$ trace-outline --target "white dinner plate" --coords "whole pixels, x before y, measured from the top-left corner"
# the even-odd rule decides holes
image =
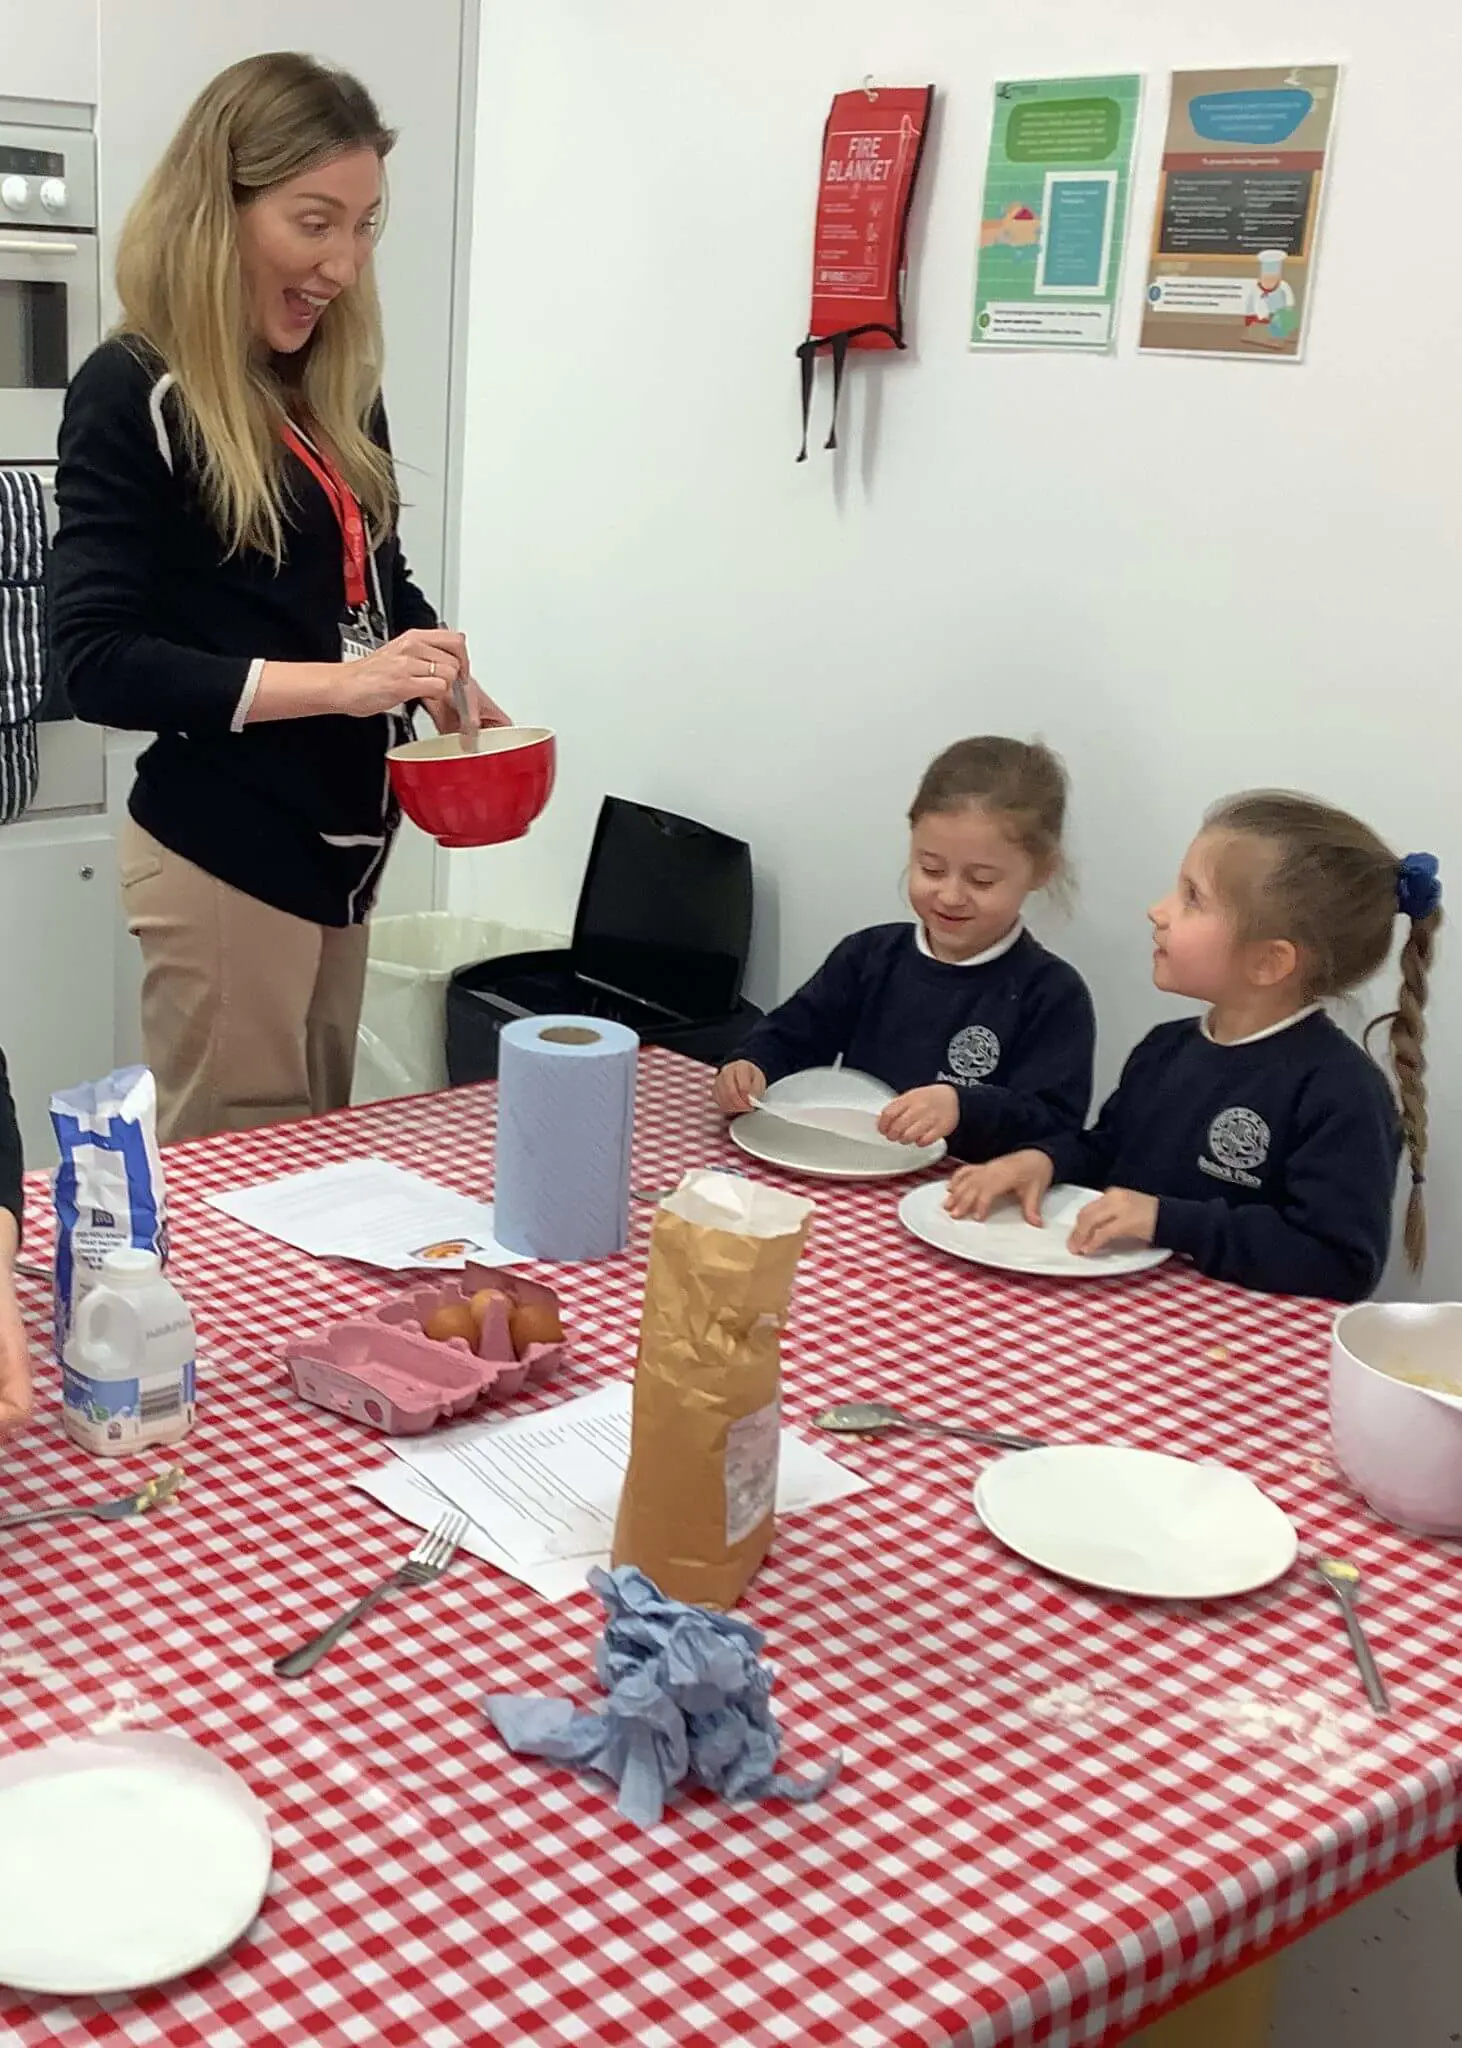
[[[908,1192],[899,1206],[900,1219],[911,1233],[933,1247],[978,1264],[1021,1275],[1084,1280],[1121,1277],[1143,1272],[1163,1263],[1171,1254],[1155,1247],[1114,1248],[1080,1257],[1067,1249],[1070,1230],[1079,1211],[1098,1196],[1091,1190],[1060,1183],[1049,1191],[1042,1204],[1043,1228],[1027,1224],[1014,1204],[1002,1205],[985,1224],[952,1217],[945,1207],[949,1184],[942,1180]]]
[[[1026,1560],[1070,1580],[1122,1594],[1163,1599],[1209,1599],[1243,1594],[1268,1584],[1290,1569],[1298,1553],[1298,1536],[1286,1514],[1245,1476],[1224,1466],[1120,1447],[1067,1445],[1006,1456],[984,1470],[973,1489],[977,1516],[994,1537]]]
[[[858,1181],[895,1178],[922,1171],[940,1162],[947,1149],[943,1141],[927,1147],[896,1145],[874,1134],[866,1143],[836,1131],[812,1126],[758,1110],[734,1119],[728,1130],[733,1143],[749,1156],[792,1173],[818,1178]]]
[[[27,1993],[74,1997],[122,1994],[172,1980],[224,1954],[254,1922],[267,1889],[273,1860],[265,1808],[230,1768],[184,1737],[121,1732],[18,1751],[0,1758],[0,1983]]]

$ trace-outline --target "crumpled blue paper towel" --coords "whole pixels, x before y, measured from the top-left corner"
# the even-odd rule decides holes
[[[597,1711],[580,1708],[566,1698],[487,1696],[483,1710],[512,1752],[540,1756],[609,1778],[619,1787],[618,1811],[643,1827],[661,1820],[668,1797],[683,1783],[701,1785],[736,1802],[779,1797],[802,1804],[820,1796],[839,1775],[839,1757],[809,1778],[795,1778],[775,1770],[782,1738],[769,1704],[775,1673],[758,1658],[766,1639],[754,1626],[728,1615],[668,1599],[641,1571],[627,1565],[609,1573],[595,1567],[587,1577],[606,1610],[606,1626],[595,1652],[595,1672],[609,1697]]]

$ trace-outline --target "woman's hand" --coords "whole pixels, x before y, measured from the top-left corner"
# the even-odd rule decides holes
[[[1111,1188],[1080,1211],[1069,1237],[1069,1249],[1075,1254],[1092,1255],[1117,1242],[1141,1245],[1151,1245],[1158,1222],[1158,1202],[1155,1197],[1120,1188]]]
[[[437,718],[440,707],[450,710],[452,690],[459,677],[469,673],[465,637],[442,628],[416,629],[401,634],[368,656],[340,664],[336,677],[334,710],[351,716],[368,717],[396,710],[417,699]]]
[[[32,1389],[27,1340],[14,1287],[13,1263],[19,1234],[12,1214],[8,1210],[0,1211],[0,1440],[26,1423],[32,1414]]]
[[[765,1092],[768,1084],[765,1074],[752,1062],[742,1060],[732,1062],[720,1070],[714,1082],[713,1095],[716,1107],[726,1116],[733,1117],[750,1111]]]
[[[952,1216],[984,1222],[998,1202],[1010,1196],[1018,1201],[1024,1220],[1038,1227],[1042,1226],[1041,1202],[1052,1183],[1053,1167],[1050,1159],[1044,1152],[1025,1150],[984,1164],[964,1167],[951,1177],[945,1207]]]
[[[927,1147],[950,1135],[959,1124],[960,1106],[958,1091],[950,1084],[937,1083],[905,1092],[884,1108],[878,1120],[878,1129],[886,1139],[899,1144]]]

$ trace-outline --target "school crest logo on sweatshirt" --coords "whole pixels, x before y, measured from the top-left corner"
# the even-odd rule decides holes
[[[959,1082],[974,1083],[985,1080],[995,1071],[1001,1056],[1000,1040],[993,1031],[983,1025],[973,1025],[961,1030],[950,1043],[946,1057],[951,1076]]]
[[[1207,1136],[1210,1157],[1200,1157],[1198,1164],[1202,1172],[1235,1185],[1256,1188],[1262,1185],[1255,1172],[1267,1162],[1272,1134],[1265,1120],[1251,1109],[1235,1106],[1222,1111],[1211,1123]]]

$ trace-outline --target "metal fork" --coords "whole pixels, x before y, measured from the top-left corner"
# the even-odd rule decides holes
[[[122,1520],[165,1504],[174,1498],[183,1483],[183,1468],[177,1465],[127,1496],[101,1503],[81,1504],[66,1504],[12,1514],[0,1519],[0,1532],[68,1518],[90,1518],[108,1522]]]
[[[443,1516],[429,1533],[422,1538],[405,1562],[320,1633],[274,1663],[273,1670],[284,1678],[304,1675],[339,1642],[348,1630],[393,1590],[422,1588],[434,1582],[448,1569],[468,1528],[468,1517],[454,1511]]]

